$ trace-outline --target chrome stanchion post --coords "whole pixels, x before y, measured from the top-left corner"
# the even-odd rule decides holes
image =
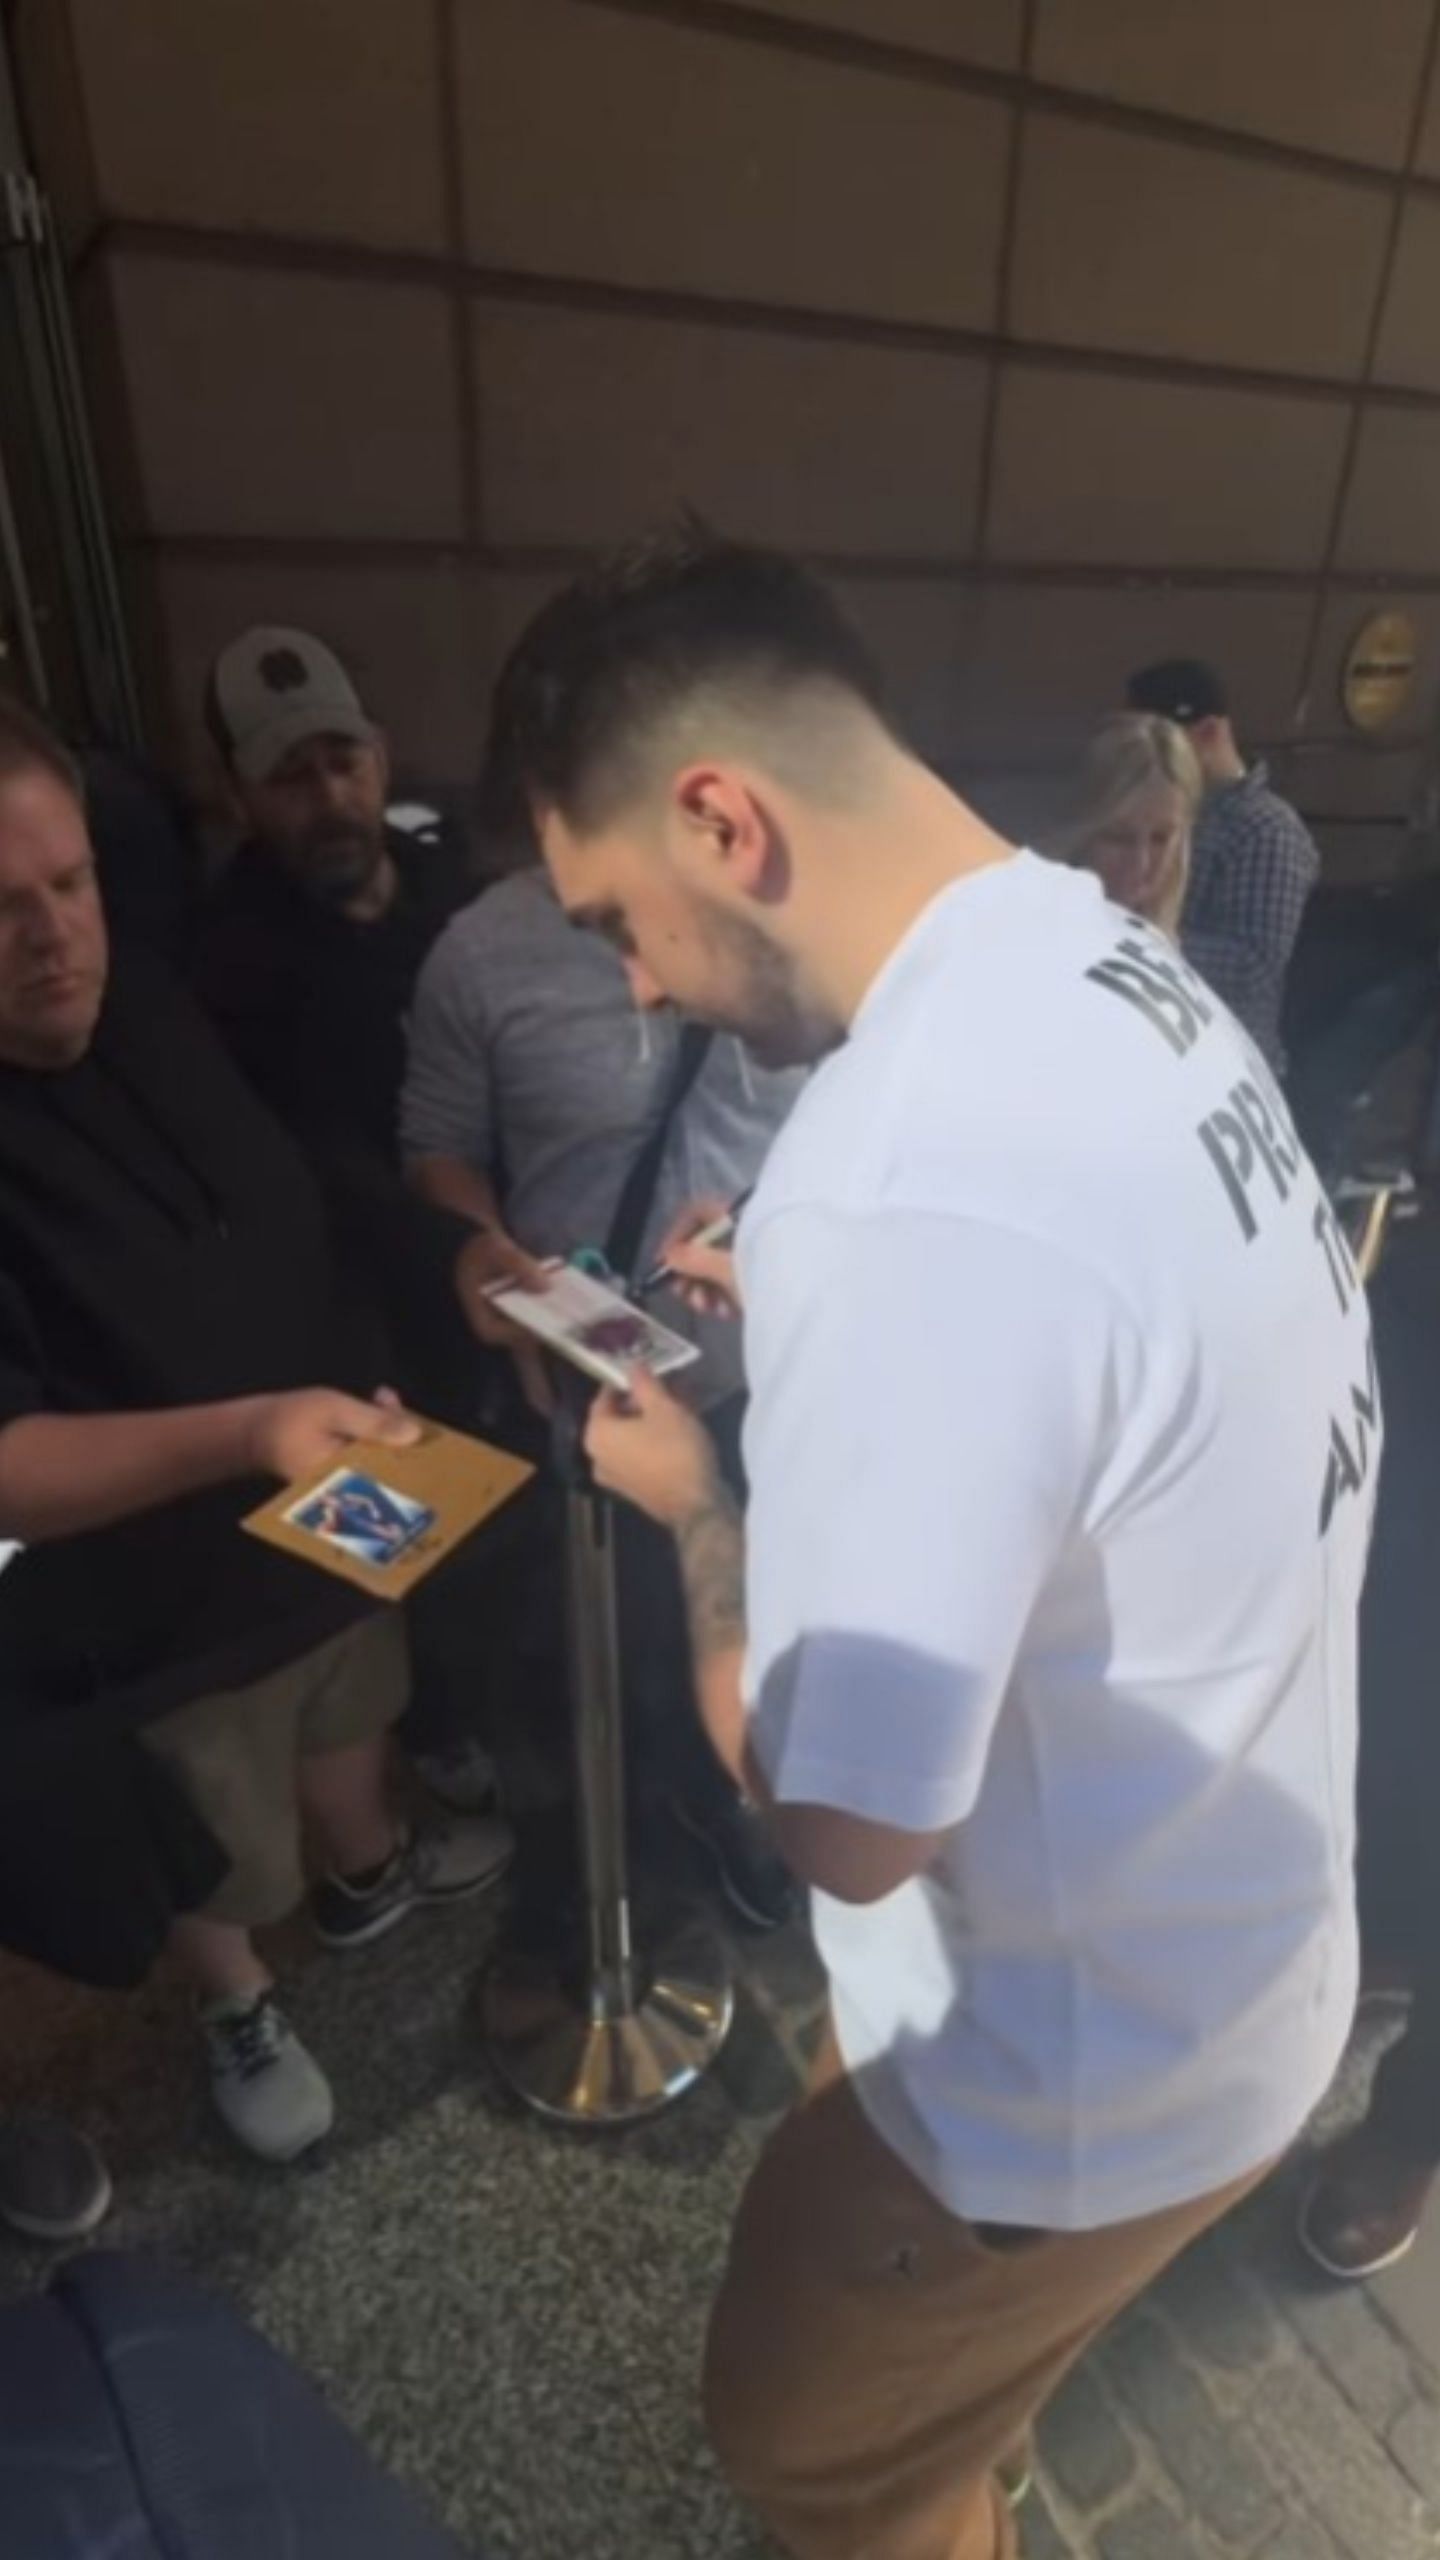
[[[614,1524],[608,1505],[593,1491],[572,1487],[566,1501],[567,1640],[572,1701],[581,1871],[584,1885],[586,1952],[592,2014],[609,2017],[627,2014],[635,2006],[635,1976],[630,1909],[623,1744],[620,1720],[619,1655],[612,1545]]]
[[[734,2008],[729,1966],[717,1936],[696,1916],[667,1933],[662,1944],[637,1951],[632,1940],[625,1802],[623,1707],[614,1562],[615,1512],[589,1479],[581,1443],[584,1409],[566,1373],[554,1437],[556,1464],[565,1487],[565,1595],[578,1837],[585,1925],[582,1976],[577,1981],[560,1965],[502,1947],[484,1979],[483,2016],[491,2057],[512,2089],[542,2114],[574,2124],[621,2124],[654,2114],[695,2084],[722,2047]]]

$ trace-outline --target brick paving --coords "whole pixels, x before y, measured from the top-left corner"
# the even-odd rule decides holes
[[[1024,2533],[1025,2560],[1325,2560],[1431,2560],[1440,2549],[1440,2376],[1392,2325],[1363,2288],[1334,2288],[1310,2273],[1293,2245],[1294,2208],[1305,2170],[1298,2162],[1166,2275],[1087,2360],[1049,2412],[1041,2429],[1042,2505]]]

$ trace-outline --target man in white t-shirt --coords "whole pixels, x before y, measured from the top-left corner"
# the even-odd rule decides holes
[[[834,2021],[809,2099],[773,2141],[742,2205],[707,2358],[708,2417],[730,2474],[800,2560],[991,2560],[1015,2547],[996,2471],[1095,2330],[1286,2149],[1327,2084],[1346,2038],[1357,1986],[1351,1886],[1355,1627],[1380,1429],[1366,1310],[1344,1242],[1257,1051],[1181,959],[1086,878],[1013,852],[908,753],[886,721],[866,658],[823,592],[797,568],[689,529],[623,555],[548,606],[522,641],[504,683],[508,724],[561,901],[623,950],[637,995],[734,1028],[770,1058],[822,1058],[743,1215],[739,1254],[750,1387],[748,1556],[700,1424],[649,1379],[596,1407],[590,1445],[598,1477],[675,1531],[708,1730],[812,1890]],[[676,1255],[694,1281],[724,1285],[725,1269],[696,1248]]]

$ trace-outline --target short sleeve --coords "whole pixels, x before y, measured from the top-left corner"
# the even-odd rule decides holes
[[[453,926],[438,940],[417,981],[410,1021],[407,1064],[400,1109],[400,1147],[406,1164],[431,1156],[450,1156],[481,1172],[489,1172],[495,1151],[488,1032],[472,940]]]
[[[1103,1281],[1050,1246],[986,1224],[927,1214],[849,1215],[785,1208],[762,1220],[744,1248],[750,1374],[747,1687],[754,1749],[779,1800],[816,1803],[905,1830],[947,1829],[968,1815],[981,1788],[993,1727],[1039,1598],[1064,1557],[1111,1452],[1140,1354],[1132,1323]]]

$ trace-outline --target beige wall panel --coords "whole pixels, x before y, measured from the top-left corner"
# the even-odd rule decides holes
[[[927,322],[985,325],[992,319],[1007,113],[996,103],[671,24],[553,0],[462,0],[462,97],[470,253],[488,265]]]
[[[1021,55],[1022,0],[761,0],[767,14],[813,26],[857,34],[891,45],[908,46],[961,62],[1006,69],[1017,67]]]
[[[1160,0],[1040,0],[1034,69],[1041,80],[1378,165],[1397,168],[1403,161],[1428,24],[1428,0],[1363,0],[1363,5],[1335,5],[1329,0]]]
[[[893,708],[907,735],[922,754],[943,761],[954,755],[958,740],[960,691],[974,623],[975,593],[967,584],[939,579],[849,578],[832,582],[839,601],[879,664]]]
[[[1440,413],[1396,410],[1371,405],[1364,416],[1338,551],[1338,566],[1349,571],[1410,574],[1440,569]]]
[[[987,367],[967,359],[637,318],[491,305],[476,310],[480,395],[480,474],[487,533],[503,541],[611,539],[684,503],[696,505],[726,530],[794,546],[833,551],[961,552],[973,539]]]
[[[1026,120],[1012,322],[1020,336],[1284,371],[1352,377],[1359,369],[1381,266],[1387,208],[1381,190],[1041,113]]]
[[[962,751],[968,756],[1020,763],[1077,752],[1093,724],[1123,704],[1124,682],[1134,668],[1161,656],[1184,654],[1213,658],[1228,679],[1240,724],[1250,735],[1279,735],[1288,726],[1299,682],[1311,606],[1310,594],[1246,589],[1222,590],[1006,585],[995,583],[981,597],[963,706]]]
[[[169,661],[182,750],[189,771],[202,776],[214,763],[200,714],[204,683],[214,653],[241,630],[257,622],[288,624],[317,633],[343,655],[368,705],[389,730],[397,759],[438,781],[468,783],[477,770],[486,714],[475,591],[468,572],[444,565],[344,566],[286,561],[208,561],[160,556],[153,571],[154,601]]]
[[[419,0],[68,0],[92,137],[102,208],[107,214],[161,221],[330,237],[397,249],[437,249],[445,245],[433,9]]]
[[[1141,566],[1319,567],[1338,480],[1347,416],[1343,403],[1016,366],[1002,383],[991,516],[991,553],[999,560],[1112,563]]]
[[[146,255],[123,255],[107,262],[146,531],[262,536],[453,539],[461,530],[452,326],[446,297],[426,287],[232,268]]]
[[[1440,203],[1428,198],[1411,197],[1404,215],[1376,355],[1374,377],[1378,379],[1440,392]]]
[[[1440,177],[1440,55],[1437,55],[1422,125],[1417,154],[1417,169],[1433,177]]]

